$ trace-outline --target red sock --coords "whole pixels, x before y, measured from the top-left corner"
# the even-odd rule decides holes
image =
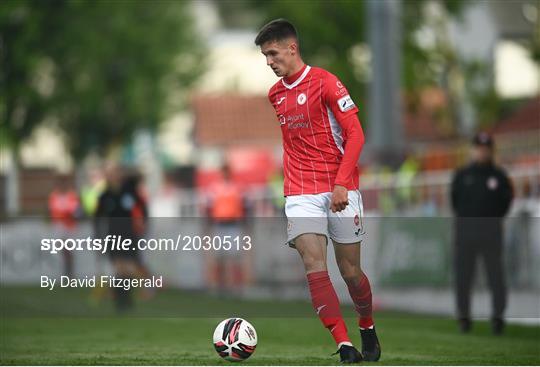
[[[341,314],[337,295],[331,282],[327,271],[321,271],[307,274],[308,282],[313,306],[323,324],[331,333],[337,345],[344,342],[350,343],[346,326]]]
[[[358,323],[359,327],[363,329],[367,329],[373,326],[374,322],[372,316],[372,296],[370,284],[368,278],[363,272],[358,282],[347,283],[348,289],[351,297],[355,306],[356,311],[359,317],[359,321]]]

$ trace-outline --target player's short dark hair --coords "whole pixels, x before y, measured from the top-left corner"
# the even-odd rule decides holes
[[[297,33],[295,27],[288,20],[281,18],[271,21],[262,27],[255,39],[255,43],[258,47],[267,42],[277,41],[281,41],[285,39],[293,37],[298,41]]]

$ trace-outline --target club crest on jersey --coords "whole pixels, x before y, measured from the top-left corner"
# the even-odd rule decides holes
[[[489,177],[489,179],[487,181],[487,187],[492,191],[497,189],[498,185],[498,180],[494,177]]]
[[[307,98],[305,94],[303,93],[302,92],[299,96],[298,94],[297,101],[299,105],[303,105],[307,100]]]
[[[350,110],[355,107],[355,105],[350,96],[351,95],[346,95],[338,100],[337,102],[340,110],[343,112]]]

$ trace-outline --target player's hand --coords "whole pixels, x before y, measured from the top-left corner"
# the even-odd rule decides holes
[[[331,199],[331,204],[330,208],[335,214],[335,212],[339,212],[345,209],[348,204],[348,191],[346,187],[339,185],[335,185],[334,188]]]

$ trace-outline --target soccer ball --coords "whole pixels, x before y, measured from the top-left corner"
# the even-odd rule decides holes
[[[219,323],[214,332],[213,337],[214,348],[221,357],[229,361],[243,361],[252,355],[255,350],[257,343],[257,335],[255,329],[250,323],[243,319],[239,318],[228,318]]]

